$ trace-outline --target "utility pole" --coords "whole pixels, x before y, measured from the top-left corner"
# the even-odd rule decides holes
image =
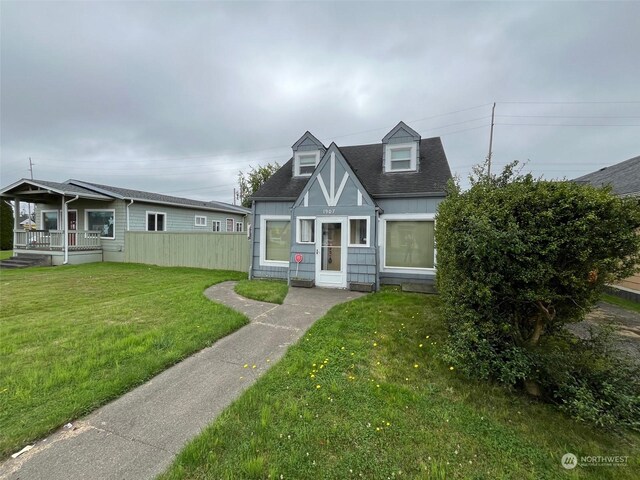
[[[234,187],[233,196],[233,205],[236,205],[236,190]]]
[[[33,227],[31,213],[31,203],[28,203],[28,225],[29,231],[33,230]],[[33,179],[33,164],[30,156],[29,158],[29,163],[30,177],[32,181]]]
[[[491,122],[490,135],[489,146],[489,150],[487,158],[488,168],[488,176],[490,177],[491,173],[491,169],[492,147],[493,135],[494,127],[494,123],[496,103],[494,101],[492,109]]]

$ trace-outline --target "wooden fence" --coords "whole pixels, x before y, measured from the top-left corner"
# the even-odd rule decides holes
[[[183,233],[165,232],[125,232],[125,262],[140,263],[167,266],[179,266],[200,268],[233,270],[247,272],[249,268],[249,254],[250,242],[247,237],[246,233],[202,232],[187,232]]]

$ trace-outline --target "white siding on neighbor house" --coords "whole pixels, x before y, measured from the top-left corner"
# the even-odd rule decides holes
[[[208,232],[213,231],[213,221],[221,221],[221,232],[226,232],[226,219],[233,218],[235,223],[244,221],[243,215],[197,209],[192,207],[184,208],[149,203],[135,202],[129,208],[129,231],[146,231],[146,224],[147,212],[165,213],[165,231],[170,232]],[[206,226],[195,226],[195,216],[202,216],[206,217]]]

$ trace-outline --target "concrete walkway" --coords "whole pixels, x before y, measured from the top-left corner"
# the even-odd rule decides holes
[[[363,294],[341,290],[305,289],[291,288],[282,306],[245,299],[233,292],[234,282],[226,282],[213,286],[204,292],[207,297],[246,314],[251,323],[158,375],[148,382],[73,424],[71,429],[63,428],[46,439],[36,442],[34,448],[16,459],[8,459],[0,465],[0,479],[151,479],[164,471],[184,445],[195,436],[285,353],[287,347],[299,339],[308,328],[334,305],[356,298]]]

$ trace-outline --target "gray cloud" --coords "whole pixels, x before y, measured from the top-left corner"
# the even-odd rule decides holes
[[[528,169],[551,178],[570,178],[639,154],[640,127],[548,126],[552,124],[586,125],[640,124],[640,118],[626,119],[620,116],[640,116],[640,104],[517,104],[504,102],[640,101],[638,56],[640,3],[327,3],[101,2],[2,2],[0,18],[1,94],[0,128],[1,184],[7,184],[27,175],[28,156],[34,157],[36,177],[54,180],[74,178],[198,198],[230,201],[237,170],[269,161],[286,162],[290,147],[307,128],[328,144],[333,139],[340,145],[378,142],[400,119],[408,122],[425,137],[441,135],[453,170],[466,177],[472,165],[481,162],[487,153],[490,102],[498,102],[493,158],[498,167],[514,159],[529,160]],[[460,109],[456,114],[431,117]]]

